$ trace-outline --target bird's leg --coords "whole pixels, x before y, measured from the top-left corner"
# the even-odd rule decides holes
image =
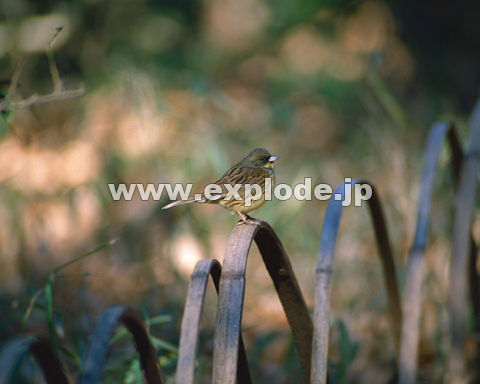
[[[243,214],[239,211],[235,211],[235,212],[241,219],[241,223],[240,221],[236,224],[241,224],[242,222],[246,224],[249,224],[247,220],[247,216]]]
[[[236,214],[240,216],[241,220],[242,221],[237,222],[236,226],[237,225],[244,223],[248,225],[252,225],[258,224],[258,221],[247,214],[242,214],[241,212],[237,211],[236,210]]]

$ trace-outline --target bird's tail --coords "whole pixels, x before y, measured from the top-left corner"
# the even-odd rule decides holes
[[[162,210],[170,209],[171,208],[182,205],[198,202],[201,203],[203,203],[207,200],[203,199],[198,199],[192,198],[194,199],[191,199],[175,201],[162,207]]]

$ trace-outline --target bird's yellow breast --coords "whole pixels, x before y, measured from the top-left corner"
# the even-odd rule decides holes
[[[247,213],[257,209],[261,207],[267,201],[265,196],[269,196],[269,200],[271,199],[273,194],[274,180],[274,176],[270,175],[269,177],[271,181],[269,182],[265,182],[265,178],[260,185],[262,191],[261,195],[259,199],[254,198],[254,190],[251,190],[249,194],[243,186],[239,193],[243,199],[237,200],[233,199],[227,200],[222,199],[218,201],[219,204],[230,210],[234,212]]]

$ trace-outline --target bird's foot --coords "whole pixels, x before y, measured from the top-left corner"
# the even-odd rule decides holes
[[[252,217],[247,214],[242,214],[242,213],[237,211],[236,213],[240,216],[241,220],[240,220],[234,225],[239,225],[243,224],[250,225],[258,225],[260,222],[260,220]]]

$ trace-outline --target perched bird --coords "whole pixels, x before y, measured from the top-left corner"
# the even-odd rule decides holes
[[[261,148],[257,148],[239,162],[233,166],[219,179],[213,183],[221,187],[221,191],[217,199],[208,199],[204,193],[198,194],[193,198],[185,200],[176,201],[165,206],[161,209],[168,209],[177,206],[192,203],[208,203],[219,204],[236,214],[240,217],[242,221],[248,224],[247,218],[252,218],[246,214],[260,207],[265,203],[266,187],[267,189],[267,194],[271,196],[274,184],[274,164],[278,157],[270,154],[266,149]],[[253,185],[258,185],[261,189],[261,196],[253,196],[251,188],[245,188],[246,184]],[[232,191],[237,184],[237,195],[235,200],[235,195]]]

